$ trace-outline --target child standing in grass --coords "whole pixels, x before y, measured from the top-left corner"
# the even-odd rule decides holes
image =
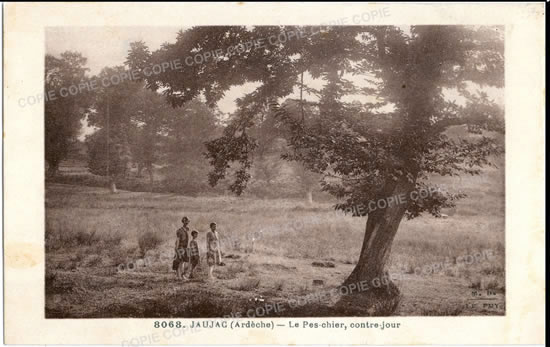
[[[208,278],[213,280],[213,270],[215,265],[221,265],[221,251],[219,237],[217,230],[216,231],[217,227],[216,223],[211,223],[210,226],[211,231],[207,232],[207,261],[209,268]]]
[[[190,221],[188,217],[183,217],[182,222],[183,226],[176,231],[176,237],[175,250],[176,254],[175,256],[176,274],[178,278],[183,280],[187,280],[187,277],[185,275],[185,263],[189,262],[188,247],[188,232],[189,230],[188,225]]]
[[[194,229],[191,233],[192,239],[189,244],[190,264],[190,269],[189,278],[193,278],[194,277],[193,273],[195,268],[199,263],[200,261],[200,257],[198,245],[196,240],[198,235],[198,232]]]

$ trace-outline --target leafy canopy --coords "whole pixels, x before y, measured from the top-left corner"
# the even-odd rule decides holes
[[[166,44],[152,54],[146,64],[155,64],[222,49],[223,53],[207,62],[147,77],[147,87],[162,91],[171,104],[178,106],[202,94],[211,105],[220,100],[231,87],[257,81],[259,87],[237,100],[238,109],[220,137],[207,144],[207,156],[213,168],[208,180],[213,185],[225,178],[231,166],[237,164],[240,168],[233,171],[232,191],[241,195],[250,177],[249,172],[257,142],[248,131],[258,122],[258,115],[268,106],[277,122],[286,129],[288,149],[283,158],[302,162],[310,171],[322,175],[322,188],[346,202],[336,207],[341,209],[383,197],[392,182],[407,181],[417,188],[430,188],[429,177],[434,174],[449,176],[464,174],[479,174],[482,166],[489,165],[492,157],[503,152],[492,132],[504,132],[503,110],[481,92],[473,92],[469,86],[502,88],[504,83],[504,49],[502,27],[414,26],[407,28],[388,26],[354,26],[319,28],[284,26],[232,27],[195,27],[179,34],[175,43]],[[451,206],[460,195],[448,193],[433,196],[411,203],[407,212],[409,217],[414,217],[425,211],[438,215],[442,207]],[[300,87],[319,99],[307,106],[316,109],[316,117],[300,118],[300,111],[279,104],[291,95]],[[235,56],[227,48],[265,38],[263,47],[253,47]],[[326,84],[318,91],[300,83],[304,72]],[[447,129],[463,125],[469,136],[449,137]],[[304,35],[284,40],[266,40],[270,37],[285,37],[285,33],[303,31]],[[445,92],[450,90],[464,98],[465,103],[458,103],[445,97]],[[350,96],[363,96],[364,103],[347,102]],[[359,78],[363,80],[361,87],[351,81]]]
[[[67,158],[68,152],[72,144],[77,140],[77,136],[80,129],[80,122],[86,114],[91,100],[90,94],[84,91],[75,96],[68,93],[68,87],[77,86],[81,83],[86,82],[88,78],[86,74],[88,70],[85,66],[87,60],[80,53],[68,51],[57,57],[47,54],[45,58],[45,73],[44,78],[46,95],[54,95],[45,102],[45,158],[52,174],[56,172],[61,161]]]

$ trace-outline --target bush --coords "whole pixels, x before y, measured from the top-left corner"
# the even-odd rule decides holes
[[[161,244],[162,241],[160,237],[155,233],[151,231],[147,231],[139,235],[138,240],[138,245],[141,251],[143,256],[145,256],[146,252],[150,250],[154,249]]]
[[[99,241],[99,238],[95,231],[79,230],[74,231],[62,226],[55,228],[50,225],[46,225],[46,233],[45,237],[46,249],[48,251],[53,251],[61,249],[68,249],[83,246],[89,246]]]
[[[251,277],[253,278],[244,278],[240,280],[234,285],[230,287],[232,289],[242,291],[252,291],[258,288],[260,284],[260,279],[255,277]]]
[[[98,241],[98,237],[96,235],[96,230],[90,231],[79,230],[79,231],[74,232],[74,236],[73,236],[77,247],[78,246],[89,246]]]
[[[112,248],[120,246],[120,245],[122,241],[122,235],[118,233],[111,233],[113,232],[102,235],[100,238],[101,242],[103,243],[102,247]]]

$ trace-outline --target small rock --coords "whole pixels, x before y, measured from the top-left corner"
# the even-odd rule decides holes
[[[224,258],[233,259],[239,259],[242,257],[239,255],[233,254],[229,254],[225,256],[224,257]]]
[[[316,261],[312,263],[312,266],[317,267],[334,268],[335,266],[335,264],[334,263],[329,261],[321,262]]]
[[[322,280],[315,280],[314,278],[313,283],[313,285],[324,285],[324,281]]]

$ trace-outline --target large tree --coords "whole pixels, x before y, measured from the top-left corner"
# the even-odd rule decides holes
[[[94,95],[93,109],[88,116],[88,124],[99,129],[98,133],[88,137],[89,157],[89,167],[93,173],[108,177],[111,191],[116,192],[116,181],[126,175],[131,160],[130,143],[130,127],[132,118],[135,114],[135,109],[129,108],[129,104],[136,101],[136,96],[140,90],[143,90],[143,84],[127,80],[123,80],[119,77],[129,73],[123,66],[116,67],[106,67],[96,77],[98,86]]]
[[[213,184],[224,178],[232,162],[241,166],[234,172],[233,190],[239,195],[246,186],[256,143],[248,130],[254,125],[256,115],[270,104],[278,120],[289,130],[289,148],[284,158],[301,162],[310,170],[323,176],[323,189],[342,200],[336,207],[347,211],[353,206],[368,206],[368,202],[400,195],[410,196],[413,191],[429,187],[431,175],[479,174],[482,166],[489,164],[491,157],[503,151],[489,134],[493,131],[504,132],[502,109],[476,93],[470,87],[503,86],[504,76],[502,27],[416,26],[404,28],[389,26],[351,26],[322,28],[264,27],[197,27],[181,33],[174,44],[167,44],[152,54],[151,63],[158,63],[215,51],[232,52],[227,48],[240,44],[249,48],[236,54],[225,53],[205,63],[153,76],[147,83],[152,88],[162,88],[171,103],[178,106],[202,93],[212,103],[219,100],[230,87],[248,82],[259,82],[259,87],[239,100],[238,116],[229,123],[222,136],[208,144],[208,155],[213,166],[210,179]],[[385,268],[392,244],[400,223],[405,216],[412,218],[426,211],[438,216],[442,207],[451,206],[458,195],[441,193],[372,211],[361,210],[354,215],[367,215],[365,235],[358,263],[345,283],[379,280],[387,275]],[[296,112],[278,105],[301,85],[303,72],[326,82],[318,94],[318,118],[307,122]],[[447,136],[446,131],[450,126],[463,126],[479,136],[456,139]],[[372,292],[394,296],[399,292],[392,282]],[[362,105],[345,102],[350,95],[363,95]],[[446,96],[449,92],[463,96],[467,102],[459,103]],[[247,43],[262,38],[264,44],[250,47]],[[362,85],[350,82],[352,77],[364,80]],[[284,35],[300,31],[300,35]]]
[[[217,109],[208,107],[197,98],[190,100],[181,108],[175,108],[171,105],[167,104],[157,88],[152,88],[141,91],[127,102],[126,110],[131,114],[132,123],[134,127],[133,146],[134,159],[147,168],[152,183],[153,163],[161,161],[163,165],[163,173],[167,176],[166,180],[168,185],[174,185],[186,191],[186,183],[195,181],[196,176],[201,176],[200,161],[204,159],[201,154],[205,151],[204,143],[216,134],[219,113]],[[130,71],[136,76],[138,83],[148,82],[147,78],[154,70],[146,70],[152,67],[150,50],[143,41],[131,42],[125,63]]]
[[[177,113],[167,119],[167,130],[165,140],[164,152],[162,157],[163,167],[161,171],[165,178],[165,184],[184,194],[196,194],[202,190],[210,188],[207,183],[207,177],[209,166],[203,155],[206,150],[205,143],[220,135],[217,110],[208,107],[198,99],[193,99],[180,108],[176,108]]]
[[[72,144],[76,141],[81,126],[80,122],[86,114],[91,101],[90,94],[84,89],[75,93],[73,90],[88,80],[86,73],[88,69],[85,67],[86,59],[80,53],[67,51],[57,57],[47,54],[45,58],[45,73],[44,77],[45,87],[45,93],[48,97],[45,103],[45,159],[48,164],[48,175],[52,176],[56,174],[62,160],[66,159]]]
[[[146,169],[149,176],[150,190],[153,191],[154,181],[154,164],[158,164],[163,157],[163,153],[167,150],[166,145],[166,138],[171,130],[171,126],[175,119],[183,115],[182,110],[174,108],[166,103],[163,97],[156,92],[143,88],[137,90],[123,102],[123,109],[129,122],[126,126],[132,154],[132,161],[138,165],[138,176],[141,175],[142,169]],[[139,84],[143,87],[143,82]]]
[[[109,131],[104,127],[91,134],[86,137],[86,141],[88,148],[88,167],[91,173],[96,175],[108,177],[111,193],[117,193],[116,182],[127,176],[130,163],[132,159],[130,145],[126,133],[119,130]]]

